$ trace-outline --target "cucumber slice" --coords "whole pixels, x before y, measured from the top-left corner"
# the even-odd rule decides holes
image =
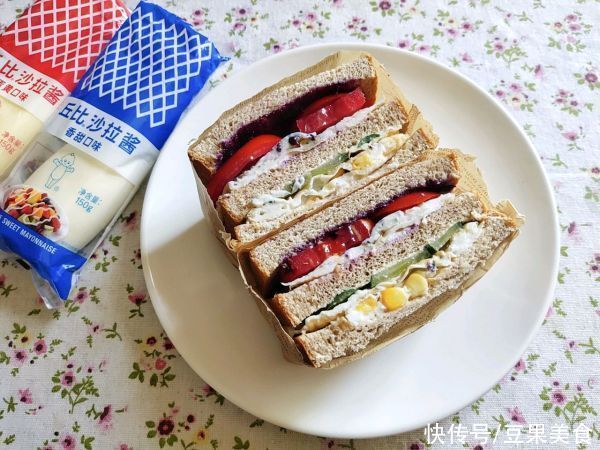
[[[422,250],[413,256],[406,258],[395,264],[371,276],[369,287],[372,288],[381,283],[401,275],[412,265],[423,259],[430,257],[430,253],[426,250]]]
[[[380,137],[380,135],[376,133],[374,133],[366,136],[360,139],[356,145],[357,148],[359,148],[363,145],[369,143],[373,140],[379,137]]]
[[[347,301],[349,297],[353,295],[357,290],[358,289],[352,288],[344,291],[336,295],[333,301],[328,304],[324,309],[324,310],[328,310],[332,309],[336,306]]]
[[[339,165],[349,160],[350,156],[349,153],[338,153],[334,158],[320,166],[308,172],[305,176],[305,187],[310,183],[311,178],[321,175],[328,174],[332,172],[337,169]]]
[[[443,235],[431,243],[426,245],[423,250],[371,276],[369,284],[360,288],[353,288],[345,290],[335,296],[334,300],[313,314],[314,315],[326,310],[330,310],[338,305],[347,301],[358,289],[373,288],[379,284],[401,275],[412,265],[417,263],[432,256],[449,242],[453,235],[463,227],[464,222],[457,222],[445,231]]]
[[[342,164],[350,159],[350,153],[338,153],[334,158],[304,174],[304,183],[299,190],[308,186],[313,178],[317,176],[327,174],[332,172]],[[359,148],[364,145],[381,136],[376,133],[362,137],[354,147]],[[284,189],[291,193],[290,195],[295,193],[294,186],[297,183],[293,182],[284,187]]]
[[[372,288],[381,283],[401,275],[412,265],[424,259],[431,257],[445,246],[450,241],[454,234],[460,230],[464,224],[463,222],[457,222],[445,231],[444,234],[434,241],[426,245],[423,250],[414,255],[403,260],[387,268],[382,271],[372,275],[369,287]]]
[[[443,248],[451,239],[455,233],[459,231],[463,226],[465,222],[458,222],[453,225],[441,236],[437,239],[431,243],[426,245],[425,248],[432,256],[437,252]]]
[[[304,174],[305,179],[304,184],[299,188],[302,189],[308,186],[313,178],[317,176],[326,174],[330,173],[336,169],[343,163],[349,160],[350,156],[349,153],[338,153],[334,158]],[[291,194],[295,193],[293,189],[295,183],[293,182],[289,184],[284,188]]]
[[[329,303],[324,307],[314,312],[311,316],[317,315],[324,311],[330,310],[338,305],[347,301],[358,289],[354,288],[349,289],[345,290],[335,296],[333,301]],[[306,319],[296,328],[300,329],[305,325]]]

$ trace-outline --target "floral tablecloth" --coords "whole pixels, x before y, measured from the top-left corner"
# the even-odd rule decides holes
[[[600,3],[596,0],[527,0],[516,2],[493,0],[390,0],[332,0],[328,1],[272,0],[163,0],[158,3],[184,18],[213,39],[231,59],[211,81],[213,86],[235,71],[267,55],[310,43],[341,40],[382,43],[427,55],[467,75],[493,94],[521,124],[536,146],[556,193],[561,230],[561,256],[558,286],[544,324],[528,350],[493,389],[470,406],[428,429],[376,440],[339,440],[303,435],[274,426],[235,407],[192,372],[162,330],[149,302],[140,263],[139,226],[143,192],[139,193],[87,267],[76,294],[61,309],[48,312],[40,302],[26,272],[3,260],[0,272],[0,448],[29,449],[139,449],[168,448],[194,449],[409,448],[600,448],[600,272],[600,134],[598,130],[600,103]],[[0,21],[9,24],[28,2],[23,0],[0,0]]]

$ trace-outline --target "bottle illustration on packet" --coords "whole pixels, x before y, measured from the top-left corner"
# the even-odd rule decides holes
[[[121,0],[37,0],[12,24],[0,36],[0,176],[4,175],[42,129],[44,124],[77,83],[128,15],[129,11]]]
[[[25,261],[31,266],[36,287],[49,308],[58,306],[75,286],[79,271],[107,233],[151,169],[163,145],[177,123],[181,114],[217,67],[225,60],[210,41],[182,20],[156,5],[140,2],[60,107],[18,162],[7,179],[0,186],[0,249]]]

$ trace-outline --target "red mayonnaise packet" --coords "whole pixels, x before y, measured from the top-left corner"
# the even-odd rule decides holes
[[[129,11],[121,0],[36,0],[0,37],[0,176],[14,163],[62,101],[75,87],[77,83],[120,26],[129,15]]]

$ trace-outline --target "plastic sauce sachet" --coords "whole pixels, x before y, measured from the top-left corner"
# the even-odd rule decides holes
[[[120,0],[37,0],[0,36],[0,176],[8,170],[40,131],[44,124],[77,83],[128,15],[129,11]]]
[[[18,162],[7,179],[0,186],[0,248],[27,262],[33,270],[34,283],[48,307],[55,307],[65,300],[75,285],[79,271],[102,240],[147,175],[183,111],[221,62],[225,60],[210,41],[180,19],[155,5],[140,2],[47,125]]]

